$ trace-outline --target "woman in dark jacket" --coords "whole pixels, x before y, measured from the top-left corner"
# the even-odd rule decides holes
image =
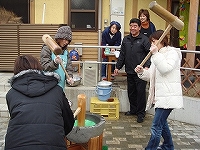
[[[73,127],[74,123],[74,117],[64,93],[61,87],[56,84],[58,84],[59,76],[58,74],[52,72],[48,72],[44,73],[37,59],[30,55],[25,55],[17,57],[14,67],[14,75],[11,80],[11,88],[6,95],[6,99],[10,115],[10,119],[5,140],[5,150],[66,150],[66,146],[64,138],[70,132]]]
[[[140,19],[141,23],[141,28],[140,33],[141,33],[147,36],[148,37],[154,32],[156,31],[155,25],[150,21],[150,15],[147,9],[140,9],[138,15],[138,19]]]
[[[121,33],[120,31],[121,27],[120,23],[116,22],[118,21],[113,21],[109,24],[111,25],[105,29],[102,33],[102,46],[120,46],[121,44]],[[106,73],[106,69],[107,65],[106,64],[102,64],[102,70],[101,74],[102,80],[106,80],[107,79],[106,76],[107,76]],[[107,57],[104,53],[105,49],[103,49],[102,54],[103,62],[108,62],[108,58]],[[112,72],[114,72],[115,66],[116,65],[112,65],[111,73]],[[111,52],[114,52],[115,50],[116,49],[111,49]],[[111,77],[112,80],[115,77]]]

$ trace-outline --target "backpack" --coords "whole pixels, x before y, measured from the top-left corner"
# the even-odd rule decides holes
[[[72,49],[69,54],[70,56],[71,61],[75,61],[79,60],[79,55],[77,50],[73,49]]]

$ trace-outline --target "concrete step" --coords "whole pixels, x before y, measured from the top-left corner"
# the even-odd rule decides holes
[[[7,91],[3,92],[0,91],[0,104],[6,104],[6,97]]]
[[[9,79],[13,76],[13,73],[0,73],[0,117],[3,118],[8,118],[9,116],[8,108],[6,102],[6,94],[9,90],[11,87],[9,81],[8,83]]]
[[[0,104],[0,117],[3,118],[8,118],[9,116],[9,114],[7,104]]]
[[[0,104],[6,104],[6,102],[5,98],[6,94],[9,90],[11,87],[9,82],[8,82],[12,75],[7,75],[7,73],[2,74],[1,72],[0,75]]]
[[[8,80],[2,81],[0,77],[0,92],[7,92],[11,87],[9,82],[8,84]]]
[[[1,96],[3,92],[7,92],[11,87],[9,81],[8,83],[9,79],[13,76],[13,73],[0,73],[0,96]]]

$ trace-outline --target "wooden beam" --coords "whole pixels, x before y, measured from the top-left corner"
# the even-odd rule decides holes
[[[190,0],[190,6],[189,15],[188,32],[188,38],[187,49],[190,50],[196,50],[196,42],[197,26],[198,12],[199,4],[199,0]],[[186,56],[187,61],[189,58],[189,64],[192,66],[190,67],[194,67],[195,58],[195,54],[191,53],[187,53]]]
[[[136,9],[138,5],[138,0],[133,0],[133,4],[131,5],[134,7],[131,7],[135,9],[132,9],[132,17],[134,18],[138,18],[138,11],[140,10]]]
[[[64,24],[68,24],[69,25],[68,21],[68,17],[69,13],[68,15],[69,11],[68,12],[69,9],[68,3],[70,3],[68,1],[70,0],[64,0]]]
[[[167,0],[167,9],[170,13],[171,12],[171,8],[172,2],[171,0]],[[169,23],[166,22],[166,27],[167,27]]]
[[[30,17],[29,15],[30,19],[30,24],[35,24],[35,0],[31,0],[30,3]]]

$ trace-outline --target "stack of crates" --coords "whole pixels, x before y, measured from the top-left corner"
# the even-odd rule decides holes
[[[98,114],[102,116],[106,119],[111,120],[115,120],[119,119],[119,101],[117,97],[111,97],[115,100],[112,102],[101,101],[97,98],[99,97],[91,97],[90,106],[90,112],[93,113]]]

